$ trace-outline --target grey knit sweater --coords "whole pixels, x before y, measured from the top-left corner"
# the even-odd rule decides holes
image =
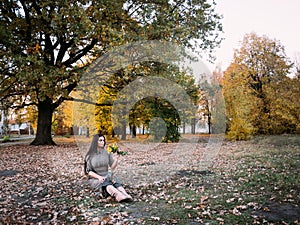
[[[101,176],[107,176],[108,172],[108,168],[112,165],[114,161],[113,158],[112,153],[108,154],[106,150],[107,149],[101,148],[103,149],[98,150],[96,154],[89,156],[88,155],[87,162],[86,171],[87,173],[91,171],[95,172],[96,173]]]

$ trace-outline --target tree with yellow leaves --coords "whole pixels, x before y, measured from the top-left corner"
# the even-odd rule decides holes
[[[265,36],[259,36],[254,33],[245,35],[240,49],[236,50],[234,56],[234,60],[224,73],[223,86],[223,93],[225,97],[227,111],[228,131],[229,136],[233,139],[247,139],[253,134],[270,134],[279,132],[278,124],[281,124],[284,116],[279,116],[279,111],[282,111],[282,106],[278,106],[278,102],[283,102],[284,87],[289,84],[287,76],[290,72],[292,65],[286,56],[284,48],[279,41],[273,40]],[[295,104],[295,100],[291,100],[290,105]],[[280,130],[281,133],[286,130]]]

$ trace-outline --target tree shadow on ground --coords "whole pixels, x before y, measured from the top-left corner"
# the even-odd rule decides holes
[[[15,170],[0,170],[0,177],[5,176],[13,176],[20,172],[21,171]]]
[[[300,207],[289,203],[268,202],[262,207],[262,208],[253,212],[253,215],[263,218],[271,222],[288,221],[295,221],[300,220]]]
[[[214,172],[207,170],[179,170],[177,173],[177,174],[179,177],[192,176],[206,176],[213,175],[214,173]]]

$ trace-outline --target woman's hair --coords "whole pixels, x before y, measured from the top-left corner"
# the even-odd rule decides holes
[[[86,165],[89,158],[97,153],[98,143],[99,138],[102,137],[104,138],[104,147],[106,143],[106,141],[105,136],[101,134],[95,134],[93,137],[91,144],[87,153],[84,160],[84,171],[86,171]]]

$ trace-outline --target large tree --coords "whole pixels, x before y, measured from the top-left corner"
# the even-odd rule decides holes
[[[250,135],[255,133],[264,134],[276,133],[279,127],[275,125],[282,123],[275,120],[279,119],[278,102],[282,102],[283,98],[282,91],[284,87],[288,84],[288,80],[287,76],[290,72],[292,65],[286,55],[284,47],[279,41],[271,39],[265,36],[259,36],[254,33],[245,35],[240,49],[236,50],[232,64],[228,68],[224,73],[223,88],[227,109],[227,114],[229,126],[229,133],[233,139],[246,139]],[[281,120],[284,118],[281,115]]]
[[[199,50],[211,50],[217,46],[221,40],[219,34],[222,29],[220,21],[221,17],[214,11],[214,5],[205,0],[186,1],[155,1],[85,0],[76,1],[72,0],[61,1],[53,0],[40,1],[34,0],[3,0],[0,4],[1,9],[0,52],[1,56],[0,93],[0,101],[5,103],[6,107],[24,107],[30,105],[36,105],[38,112],[37,132],[36,137],[32,144],[37,145],[54,144],[51,134],[51,123],[53,112],[63,101],[71,99],[69,95],[78,84],[79,80],[85,69],[92,61],[106,53],[112,47],[139,40],[166,40]]]

